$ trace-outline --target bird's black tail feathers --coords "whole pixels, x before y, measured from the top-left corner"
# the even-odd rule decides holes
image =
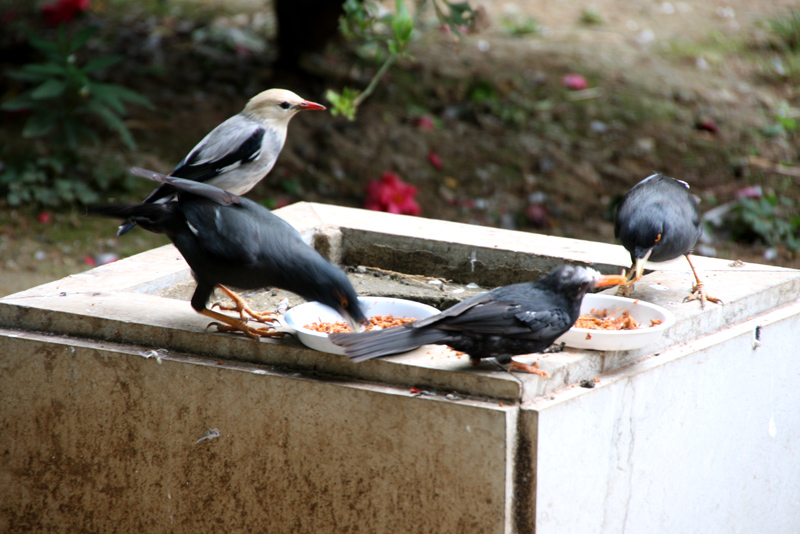
[[[88,215],[105,217],[126,220],[126,224],[138,225],[149,232],[170,234],[186,223],[181,213],[169,204],[141,204],[139,205],[97,206],[89,207],[87,211]]]
[[[404,325],[383,330],[360,333],[346,333],[330,334],[329,338],[334,344],[344,347],[346,354],[353,362],[357,362],[388,355],[404,352],[415,349],[423,345],[440,342],[450,335],[446,332],[435,328],[419,329],[409,328]]]

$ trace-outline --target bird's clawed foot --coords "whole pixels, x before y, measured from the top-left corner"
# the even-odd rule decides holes
[[[718,304],[723,304],[723,301],[715,297],[706,294],[703,283],[699,282],[692,287],[692,293],[685,298],[683,302],[687,302],[695,300],[699,300],[701,304],[701,308],[705,308],[705,302],[708,301]]]
[[[252,338],[257,340],[261,337],[283,337],[287,333],[276,330],[272,327],[268,326],[249,326],[244,322],[240,325],[231,325],[215,322],[208,323],[207,328],[214,326],[219,332],[241,332]]]
[[[215,320],[207,325],[207,329],[214,325],[218,331],[227,332],[242,332],[252,338],[257,340],[261,337],[283,337],[287,332],[280,331],[271,326],[252,326],[248,325],[246,320],[242,320],[219,313],[208,309],[203,309],[200,313]]]
[[[538,375],[546,378],[549,376],[547,372],[538,368],[538,364],[534,361],[531,365],[516,361],[512,359],[509,366],[510,370],[515,370],[522,371]]]
[[[248,316],[262,323],[277,323],[279,314],[274,312],[261,312],[251,309],[242,296],[221,285],[216,286],[227,295],[235,303],[232,305],[226,305],[220,302],[216,302],[210,307],[226,311],[236,311],[240,316],[241,322],[247,322]]]
[[[616,296],[629,297],[632,292],[634,288],[634,283],[640,279],[640,277],[636,275],[636,271],[632,268],[630,272],[627,275],[623,269],[622,276],[625,276],[625,281],[619,284],[617,289]]]

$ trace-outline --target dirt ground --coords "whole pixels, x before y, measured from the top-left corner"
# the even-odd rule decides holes
[[[745,0],[691,2],[533,0],[514,2],[484,2],[485,28],[460,40],[434,28],[421,33],[412,50],[413,58],[393,67],[353,122],[325,113],[300,114],[291,124],[287,145],[274,171],[250,195],[279,204],[305,200],[361,207],[367,182],[390,170],[417,187],[422,216],[614,243],[612,213],[614,202],[634,184],[656,170],[687,181],[708,210],[731,203],[747,187],[760,186],[762,191],[800,200],[800,177],[765,169],[781,163],[798,168],[797,139],[789,135],[763,135],[783,107],[798,107],[797,79],[769,72],[775,56],[768,48],[764,21],[797,6],[792,0],[757,2]],[[125,156],[126,163],[167,171],[204,135],[225,118],[239,111],[248,97],[267,87],[283,86],[322,103],[326,88],[363,87],[375,66],[339,49],[310,57],[305,64],[305,75],[288,74],[273,68],[270,52],[257,56],[202,56],[203,69],[184,67],[199,58],[187,32],[168,20],[133,23],[116,31],[116,46],[142,65],[160,61],[161,77],[135,76],[121,69],[110,81],[123,82],[154,100],[155,111],[135,110],[128,122],[140,146],[139,152]],[[124,256],[167,242],[138,230],[118,240],[108,221],[88,221],[79,210],[53,213],[50,222],[41,222],[36,211],[4,207],[0,225],[0,296],[88,268],[106,253]],[[724,231],[708,232],[697,253],[800,268],[798,253],[760,243],[731,243]],[[562,75],[578,72],[589,81],[586,91],[568,91],[561,83]],[[511,35],[509,29],[520,29],[527,16],[535,18],[542,30],[535,35]],[[580,23],[589,7],[600,16],[601,24]],[[434,129],[421,127],[426,116],[433,120]],[[431,153],[442,159],[440,169],[431,163]],[[155,47],[147,37],[162,36]]]

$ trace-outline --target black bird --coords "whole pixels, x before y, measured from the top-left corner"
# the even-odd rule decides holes
[[[181,253],[191,268],[197,286],[190,303],[196,311],[229,326],[217,325],[220,330],[244,332],[252,337],[278,335],[270,328],[254,328],[247,325],[245,313],[263,322],[274,319],[274,314],[253,312],[240,297],[223,286],[228,285],[242,289],[255,289],[271,286],[290,291],[310,301],[318,301],[336,310],[346,318],[355,331],[358,324],[366,321],[355,292],[346,275],[304,242],[297,230],[259,204],[211,185],[135,168],[132,173],[177,188],[177,200],[160,203],[89,208],[90,214],[128,220],[151,232],[166,234]],[[206,305],[215,288],[219,287],[238,303],[233,307],[220,308],[239,311],[241,320],[207,309]]]
[[[579,315],[581,302],[585,294],[592,288],[617,284],[625,279],[619,275],[602,275],[593,269],[565,264],[538,280],[505,286],[477,295],[433,316],[389,329],[352,334],[332,334],[328,337],[332,342],[345,348],[346,354],[355,362],[411,350],[425,344],[445,344],[454,349],[468,354],[473,364],[479,363],[481,359],[493,357],[501,364],[509,363],[515,368],[546,376],[545,372],[513,360],[514,355],[527,354],[542,351],[573,326]]]
[[[619,205],[615,221],[615,235],[630,253],[632,265],[628,280],[620,286],[620,294],[629,294],[634,282],[641,278],[646,261],[660,262],[675,259],[682,255],[686,257],[696,281],[691,293],[684,301],[699,299],[703,307],[706,300],[717,303],[722,303],[718,298],[707,295],[690,259],[690,254],[702,232],[699,202],[689,191],[689,184],[657,173],[642,180],[627,193]]]

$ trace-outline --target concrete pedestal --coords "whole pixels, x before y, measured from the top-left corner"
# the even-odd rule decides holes
[[[290,339],[262,342],[206,330],[207,319],[194,313],[186,299],[168,298],[181,285],[191,286],[187,267],[175,249],[169,246],[0,299],[0,531],[181,532],[584,532],[797,532],[800,528],[800,365],[800,271],[696,258],[709,292],[725,300],[725,306],[681,302],[692,283],[686,262],[669,262],[638,284],[635,296],[671,309],[679,321],[655,347],[625,352],[578,351],[521,357],[520,361],[538,361],[551,378],[505,373],[488,363],[475,368],[446,350],[428,347],[399,356],[353,364],[344,357],[314,352]],[[591,263],[608,273],[628,264],[622,247],[312,204],[299,204],[277,211],[334,260],[491,286],[534,278],[564,262]],[[599,379],[592,390],[578,386],[586,378]]]

